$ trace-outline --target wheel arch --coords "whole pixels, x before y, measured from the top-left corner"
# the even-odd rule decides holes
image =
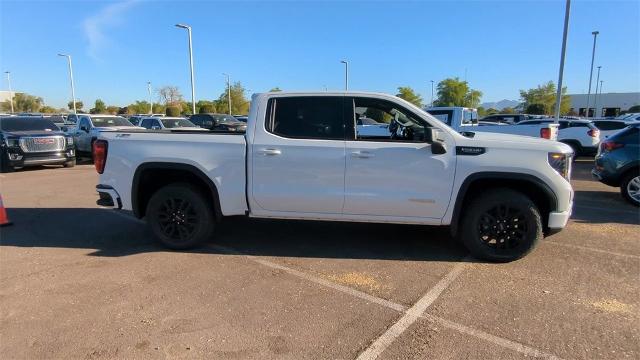
[[[496,188],[508,188],[522,193],[529,197],[537,206],[543,221],[543,228],[547,227],[549,213],[557,210],[558,206],[558,200],[556,195],[550,187],[542,180],[535,175],[503,172],[482,172],[469,175],[463,182],[459,189],[454,206],[450,228],[451,234],[456,237],[461,217],[464,215],[464,205],[468,203],[475,198],[479,194],[478,190],[484,190]]]
[[[195,186],[209,196],[212,202],[216,219],[219,220],[222,216],[222,212],[220,207],[218,190],[215,184],[204,172],[193,165],[176,163],[152,162],[141,164],[136,168],[132,182],[131,197],[132,211],[137,218],[141,218],[145,216],[147,204],[152,195],[158,190],[164,186],[178,182],[186,182]]]

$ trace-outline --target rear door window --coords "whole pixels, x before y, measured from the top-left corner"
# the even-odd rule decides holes
[[[265,123],[267,131],[277,135],[289,138],[343,140],[345,136],[343,109],[343,97],[290,97],[274,98],[269,100],[267,118]]]

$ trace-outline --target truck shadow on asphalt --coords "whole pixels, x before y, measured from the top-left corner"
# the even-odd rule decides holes
[[[464,247],[451,239],[447,228],[405,225],[304,221],[267,220],[251,219],[243,217],[229,217],[219,224],[211,241],[201,247],[183,252],[231,255],[226,249],[231,249],[242,254],[258,256],[360,259],[431,261],[461,261],[468,253]],[[14,225],[0,229],[0,246],[70,248],[95,250],[86,254],[92,256],[118,257],[150,252],[170,251],[158,244],[145,224],[114,214],[114,210],[87,208],[14,208],[7,211]]]
[[[595,191],[576,190],[574,197],[574,207],[571,219],[575,222],[597,224],[609,223],[616,224],[625,224],[640,225],[640,210],[627,202],[623,199],[619,192]]]

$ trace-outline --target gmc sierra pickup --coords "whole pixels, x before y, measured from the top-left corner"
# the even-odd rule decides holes
[[[412,104],[396,97],[377,93],[345,92],[297,93],[278,92],[255,94],[252,98],[246,133],[148,131],[142,130],[103,132],[93,146],[95,167],[100,175],[98,204],[132,211],[137,218],[144,218],[160,241],[170,248],[181,249],[192,247],[210,238],[217,222],[230,215],[270,218],[436,225],[449,226],[452,235],[461,240],[476,257],[496,261],[510,261],[526,255],[544,236],[564,228],[571,214],[573,193],[569,182],[572,151],[568,145],[538,138],[489,133],[458,132]],[[389,124],[390,135],[385,138],[360,133],[357,123],[363,117],[382,119]]]

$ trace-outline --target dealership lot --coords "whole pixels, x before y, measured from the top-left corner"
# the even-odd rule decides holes
[[[90,164],[71,168],[38,168],[0,175],[0,191],[14,226],[0,229],[0,357],[5,358],[352,358],[379,355],[382,359],[467,358],[519,358],[532,357],[578,359],[640,357],[640,216],[637,209],[623,201],[618,191],[590,179],[590,161],[579,160],[574,171],[575,207],[569,228],[545,240],[531,255],[510,264],[482,263],[468,257],[463,247],[449,241],[445,230],[414,226],[228,219],[218,227],[216,240],[196,251],[170,252],[158,246],[142,222],[95,204],[97,175]]]

